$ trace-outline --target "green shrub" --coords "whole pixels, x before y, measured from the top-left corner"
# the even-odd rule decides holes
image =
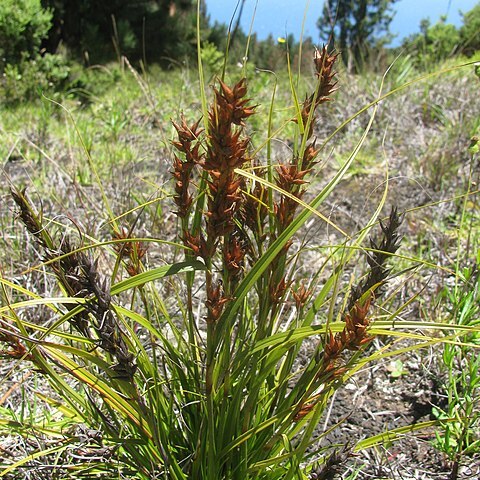
[[[203,46],[201,53],[202,62],[209,73],[219,73],[224,60],[224,54],[218,50],[216,46],[212,42],[206,41]]]
[[[42,41],[46,36],[52,25],[52,12],[48,9],[43,9],[40,0],[2,0],[0,3],[0,73],[4,69],[7,64],[15,64],[29,58],[35,57],[39,50]]]
[[[0,82],[0,90],[5,104],[11,104],[18,103],[22,101],[31,101],[39,98],[43,94],[49,95],[56,91],[60,90],[67,85],[70,69],[69,65],[61,55],[46,54],[43,56],[38,55],[32,59],[23,59],[18,64],[6,64],[3,77]]]
[[[3,75],[0,81],[0,92],[4,103],[12,104],[24,100],[31,100],[39,97],[42,92],[51,92],[65,85],[69,75],[69,67],[63,56],[50,54],[40,55],[41,42],[45,39],[52,25],[52,11],[42,7],[40,0],[1,0],[0,5],[0,71]]]
[[[447,24],[444,16],[440,21],[433,25],[430,24],[429,20],[422,20],[421,25],[421,33],[415,35],[406,40],[405,44],[409,50],[413,50],[416,57],[416,65],[425,69],[434,68],[438,63],[443,61],[451,56],[459,50],[460,42],[460,33],[453,24]]]

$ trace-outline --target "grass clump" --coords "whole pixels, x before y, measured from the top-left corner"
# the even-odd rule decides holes
[[[116,217],[99,181],[109,238],[98,239],[76,222],[63,225],[36,207],[23,189],[11,188],[19,219],[27,229],[42,260],[38,267],[55,285],[50,295],[3,276],[0,339],[4,345],[2,355],[11,361],[11,372],[31,364],[35,375],[50,388],[35,392],[36,405],[20,413],[2,407],[2,433],[25,441],[25,457],[3,464],[2,476],[44,475],[48,478],[297,479],[329,478],[358,450],[395,440],[426,425],[422,424],[397,429],[343,448],[324,442],[331,429],[317,429],[337,393],[353,375],[366,365],[418,347],[401,347],[383,336],[411,337],[421,348],[447,341],[425,331],[447,329],[452,346],[456,344],[456,331],[470,335],[477,326],[402,320],[401,315],[413,299],[400,301],[385,291],[396,258],[408,263],[404,273],[430,264],[398,254],[403,217],[395,207],[385,217],[387,189],[371,214],[360,219],[356,229],[348,232],[321,212],[333,192],[337,192],[366,139],[374,120],[378,98],[372,102],[372,113],[355,145],[337,171],[324,181],[319,176],[324,148],[315,135],[318,118],[334,98],[336,55],[324,48],[313,53],[315,84],[302,103],[293,76],[288,80],[295,104],[276,133],[289,132],[289,159],[277,160],[272,153],[273,112],[265,118],[267,138],[257,140],[249,124],[259,125],[256,100],[248,98],[249,83],[244,77],[231,83],[224,78],[214,80],[213,98],[200,117],[181,116],[174,120],[170,172],[174,182],[170,200],[178,225],[176,237],[159,239],[159,230],[150,235],[137,234],[152,204],[140,198],[137,207]],[[335,242],[310,244],[306,242],[313,219],[335,232]],[[111,137],[118,142],[127,127],[112,114]],[[163,248],[162,266],[150,265],[149,250]],[[353,267],[359,258],[366,258],[366,272]],[[97,177],[97,169],[89,156],[92,183]],[[35,447],[27,446],[32,434],[39,440]],[[314,266],[305,267],[303,258],[313,259]],[[423,328],[422,336],[410,332]]]

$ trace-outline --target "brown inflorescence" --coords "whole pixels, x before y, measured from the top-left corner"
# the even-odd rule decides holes
[[[207,214],[207,235],[210,240],[223,236],[232,232],[234,228],[234,217],[240,206],[242,200],[241,189],[244,180],[233,171],[237,168],[241,168],[248,160],[247,151],[250,139],[242,136],[244,120],[255,113],[255,106],[248,106],[249,99],[243,99],[247,91],[245,79],[241,79],[232,89],[219,79],[220,89],[214,89],[215,100],[208,114],[208,141],[207,152],[204,159],[200,164],[209,175],[208,187],[209,193]]]
[[[0,350],[0,357],[6,357],[13,358],[19,360],[35,361],[34,357],[25,346],[21,343],[19,338],[15,334],[11,332],[12,327],[9,322],[0,317],[0,342],[5,343],[7,347],[6,349]]]
[[[286,165],[280,165],[277,169],[277,185],[292,196],[282,194],[280,201],[274,205],[275,212],[277,219],[280,231],[283,231],[290,224],[294,217],[295,212],[298,206],[298,202],[294,198],[301,200],[305,190],[300,187],[308,182],[304,178],[312,169],[300,170],[296,161],[291,163]]]
[[[277,305],[281,303],[284,298],[286,292],[289,287],[289,282],[288,284],[284,276],[278,283],[274,282],[270,283],[269,287],[270,299],[272,305]]]
[[[303,283],[302,284],[301,283],[295,291],[293,288],[291,289],[292,295],[294,299],[297,310],[300,310],[305,304],[311,295],[312,294],[312,290],[311,289],[307,289]]]
[[[144,242],[130,240],[126,241],[130,237],[132,232],[128,228],[124,227],[113,233],[114,240],[125,240],[124,242],[115,244],[114,248],[120,257],[127,261],[126,268],[127,271],[130,276],[134,276],[141,273],[144,258],[147,252],[147,247]]]
[[[245,184],[243,177],[236,173],[235,169],[243,167],[249,160],[247,152],[250,140],[248,136],[244,134],[245,120],[255,113],[255,106],[249,105],[250,100],[245,98],[247,91],[246,80],[242,79],[232,88],[218,78],[218,88],[214,88],[214,100],[208,111],[207,126],[207,134],[200,138],[199,121],[189,127],[183,117],[180,124],[173,123],[179,139],[171,143],[182,154],[183,160],[175,156],[173,174],[175,181],[175,195],[174,200],[178,208],[177,213],[182,219],[182,240],[189,250],[186,254],[202,258],[207,266],[206,281],[206,290],[207,324],[214,325],[230,298],[231,290],[243,271],[246,252],[245,234],[236,227],[242,222],[245,211],[242,206],[245,196],[242,190]],[[190,177],[195,164],[205,172],[207,203],[204,214],[205,228],[194,230],[188,224],[188,215],[193,200],[189,192]],[[218,271],[222,272],[222,281],[215,281],[215,260],[220,257],[223,265]]]
[[[300,114],[303,130],[300,145],[304,145],[303,152],[299,154],[294,148],[293,158],[288,162],[279,165],[276,169],[275,183],[281,189],[280,198],[273,204],[276,222],[276,236],[285,231],[294,219],[298,206],[301,202],[306,191],[307,178],[315,166],[319,151],[316,147],[316,141],[313,137],[313,127],[316,119],[315,110],[321,104],[329,100],[336,87],[334,66],[338,55],[329,53],[327,47],[323,47],[321,51],[316,49],[313,60],[318,81],[315,91],[308,96],[303,103]],[[279,275],[274,275],[271,279],[269,288],[271,293],[281,290],[282,285],[278,283]],[[285,256],[293,242],[289,241],[284,245],[280,256]],[[283,263],[279,260],[272,263],[272,270]],[[295,299],[298,306],[300,300]],[[299,122],[298,116],[294,121]],[[278,301],[278,295],[274,296]]]
[[[348,313],[344,316],[345,326],[342,331],[334,335],[330,331],[328,340],[324,347],[323,362],[325,366],[329,365],[336,361],[344,350],[356,351],[369,342],[374,338],[367,334],[367,330],[369,326],[369,320],[367,315],[371,304],[371,297],[369,297],[362,306],[358,300]]]
[[[83,255],[75,280],[81,286],[85,296],[88,300],[86,304],[86,311],[91,313],[92,325],[99,339],[99,346],[114,357],[117,363],[112,366],[112,370],[116,372],[116,376],[131,381],[136,370],[136,366],[134,361],[134,357],[129,351],[123,333],[115,316],[111,304],[111,296],[106,278],[102,281],[98,272],[98,261],[95,261],[89,257]]]
[[[245,254],[245,250],[243,246],[241,241],[234,235],[230,235],[227,247],[224,251],[224,262],[227,269],[231,277],[235,277],[239,275],[243,270]]]
[[[312,106],[314,110],[322,103],[329,101],[332,94],[335,92],[337,83],[334,79],[336,74],[334,66],[339,54],[332,54],[328,52],[328,47],[324,45],[321,50],[315,49],[314,58],[315,74],[318,80],[316,89],[311,95],[306,97],[302,107],[301,114],[303,125],[305,127],[311,114]],[[306,133],[308,139],[313,135],[313,128],[315,117],[311,119],[309,130]]]
[[[222,287],[221,282],[217,282],[215,285],[211,285],[207,290],[207,296],[206,305],[208,313],[207,319],[207,323],[213,324],[217,321],[221,314],[225,305],[230,299],[224,296]]]
[[[111,295],[106,280],[101,280],[98,271],[98,261],[93,259],[82,251],[75,250],[66,236],[57,247],[43,224],[41,217],[27,198],[24,191],[12,190],[12,195],[20,210],[19,217],[44,251],[44,255],[56,276],[59,283],[70,297],[86,298],[85,309],[74,316],[70,322],[76,329],[88,338],[92,338],[92,326],[98,338],[99,347],[114,357],[117,363],[111,367],[117,376],[132,381],[136,368],[133,355],[129,351],[123,333],[115,316],[111,304]],[[66,308],[73,309],[73,305],[66,304]]]
[[[20,190],[12,188],[11,193],[13,199],[19,208],[18,216],[27,229],[36,239],[40,246],[47,248],[50,239],[47,232],[43,229],[41,213],[37,213],[27,197],[26,193],[26,189]]]
[[[341,354],[345,351],[357,351],[368,344],[373,340],[372,336],[368,335],[368,328],[370,324],[368,314],[371,304],[371,297],[368,297],[362,305],[359,300],[348,313],[344,316],[345,325],[342,331],[338,332],[334,335],[330,329],[327,333],[327,338],[323,348],[323,352],[321,359],[320,367],[315,376],[315,382],[325,384],[340,378],[348,371],[348,367],[340,364]],[[322,395],[308,398],[303,398],[296,407],[294,417],[294,421],[299,421],[313,409]]]
[[[331,480],[340,476],[344,470],[346,461],[353,455],[347,442],[341,449],[335,450],[318,465],[314,466],[309,476],[309,480]]]
[[[189,127],[184,116],[182,116],[180,124],[172,122],[177,132],[178,140],[172,142],[172,144],[177,150],[183,154],[185,160],[181,160],[177,155],[174,156],[173,165],[173,174],[175,181],[175,193],[174,200],[178,208],[177,215],[181,218],[185,218],[187,215],[192,203],[192,197],[189,192],[190,180],[194,166],[202,161],[203,154],[200,150],[201,146],[200,136],[203,130],[199,128],[200,119]]]
[[[348,309],[344,317],[345,325],[343,330],[335,334],[328,330],[321,358],[321,363],[315,378],[317,382],[326,383],[342,377],[348,369],[347,365],[342,366],[339,361],[344,351],[357,351],[369,344],[374,338],[367,333],[370,323],[368,315],[374,296],[374,290],[378,291],[379,287],[385,283],[390,272],[385,264],[389,257],[398,250],[401,240],[398,231],[403,219],[396,208],[392,208],[390,215],[386,223],[380,222],[383,238],[378,244],[371,239],[371,247],[373,252],[368,255],[367,260],[370,267],[370,271],[363,282],[352,290],[348,303]],[[301,400],[295,411],[294,421],[298,421],[310,412],[316,404],[316,400],[306,398]]]
[[[382,238],[379,244],[372,239],[370,241],[372,252],[367,255],[367,261],[370,268],[369,272],[364,281],[352,289],[348,304],[348,308],[352,308],[361,297],[370,290],[375,289],[375,293],[377,297],[381,291],[381,286],[384,285],[390,273],[391,269],[386,266],[387,260],[399,249],[401,238],[398,231],[404,218],[398,212],[397,208],[393,207],[386,223],[380,221],[380,225],[382,232]]]
[[[283,194],[279,203],[275,204],[275,212],[277,216],[280,230],[284,230],[289,225],[293,219],[298,203],[295,199],[301,200],[305,192],[304,184],[309,183],[305,178],[312,170],[315,164],[315,159],[318,153],[315,147],[315,140],[307,146],[301,161],[295,159],[289,164],[280,165],[276,170],[277,174],[277,178],[276,183],[281,189],[290,194],[290,196]]]
[[[282,195],[280,201],[275,204],[275,213],[277,217],[279,230],[284,230],[292,221],[298,206],[296,199],[301,200],[305,192],[304,186],[307,182],[306,177],[312,170],[316,163],[315,159],[320,151],[316,147],[315,139],[312,139],[315,120],[315,110],[321,104],[329,100],[336,88],[334,65],[339,54],[329,54],[326,45],[320,51],[315,49],[314,60],[315,72],[318,79],[316,90],[308,96],[302,104],[301,117],[304,128],[310,125],[303,135],[310,141],[306,146],[301,158],[294,157],[289,163],[279,165],[276,170],[277,175],[276,182],[279,187],[287,193]],[[298,118],[293,120],[298,123]]]
[[[211,266],[220,241],[223,241],[223,271],[228,274],[224,277],[225,287],[219,282],[214,282],[212,271],[207,274],[207,323],[214,325],[220,316],[226,304],[230,299],[229,295],[234,281],[242,271],[245,252],[242,243],[236,233],[236,218],[239,214],[244,196],[242,190],[244,183],[243,177],[236,173],[234,169],[241,168],[249,159],[247,154],[250,138],[243,135],[244,120],[254,114],[256,106],[249,106],[249,99],[244,98],[247,92],[246,80],[242,79],[232,89],[219,79],[219,88],[214,88],[214,101],[208,112],[208,130],[206,152],[199,164],[208,175],[207,184],[208,201],[205,214],[206,222],[206,239],[202,244],[202,236],[185,236],[193,250],[203,254],[206,264]]]
[[[317,105],[324,102],[329,101],[331,94],[336,91],[337,82],[333,80],[337,73],[333,69],[339,54],[337,53],[329,53],[328,46],[324,45],[321,50],[315,49],[314,58],[314,62],[318,83],[316,91],[317,95],[316,101]]]
[[[186,247],[190,248],[193,253],[195,257],[200,257],[205,260],[211,256],[213,252],[208,250],[206,241],[202,233],[196,234],[198,235],[193,235],[189,232],[185,230],[182,239]]]

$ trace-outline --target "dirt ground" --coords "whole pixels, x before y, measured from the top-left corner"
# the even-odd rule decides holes
[[[405,374],[397,378],[392,377],[390,362],[382,365],[377,364],[361,372],[342,389],[338,393],[332,401],[328,419],[324,424],[319,426],[320,432],[341,422],[339,426],[322,440],[321,445],[325,446],[334,443],[347,444],[347,451],[340,450],[338,472],[335,476],[326,478],[345,479],[353,470],[359,470],[358,479],[421,480],[480,479],[480,456],[462,458],[458,468],[458,477],[451,477],[453,465],[443,454],[433,447],[432,442],[435,438],[434,429],[423,429],[389,445],[364,450],[356,454],[348,453],[348,445],[354,445],[356,441],[379,434],[384,430],[404,426],[435,419],[431,406],[445,406],[445,400],[441,377],[434,373],[433,365],[426,365],[423,357],[415,354],[403,359]]]

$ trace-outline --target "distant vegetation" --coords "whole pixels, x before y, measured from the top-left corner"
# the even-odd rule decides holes
[[[427,20],[422,21],[420,27],[420,32],[405,39],[403,43],[403,48],[412,53],[418,66],[422,68],[434,68],[435,65],[451,57],[463,55],[470,57],[480,50],[480,2],[471,10],[463,14],[463,25],[458,29],[452,24],[447,23],[444,16],[437,23],[432,24]]]
[[[11,103],[38,98],[41,92],[77,92],[90,88],[89,75],[83,68],[128,58],[131,64],[144,70],[156,64],[168,69],[186,65],[195,66],[197,61],[196,35],[197,7],[195,0],[109,0],[102,2],[87,0],[72,2],[64,0],[4,0],[0,4],[0,87],[3,102]],[[409,53],[412,64],[419,69],[434,68],[437,63],[453,56],[463,55],[472,56],[480,47],[480,4],[463,14],[463,24],[459,29],[442,19],[432,26],[426,19],[419,27],[420,32],[405,40],[401,48],[389,49],[384,46],[390,38],[388,27],[393,16],[391,0],[366,0],[354,3],[354,10],[346,0],[328,0],[318,24],[320,37],[343,54],[341,58],[350,71],[371,70],[384,71],[400,51]],[[227,52],[227,62],[234,64],[243,62],[248,54],[248,64],[255,68],[275,70],[286,68],[286,51],[290,52],[291,60],[295,61],[294,52],[298,50],[297,40],[291,35],[284,39],[275,39],[271,36],[264,40],[259,40],[254,33],[249,39],[239,26],[238,17],[229,30],[227,25],[211,21],[203,2],[200,9],[200,35],[203,51],[203,61],[210,72],[218,72]],[[312,38],[303,39],[304,49],[314,42]]]

